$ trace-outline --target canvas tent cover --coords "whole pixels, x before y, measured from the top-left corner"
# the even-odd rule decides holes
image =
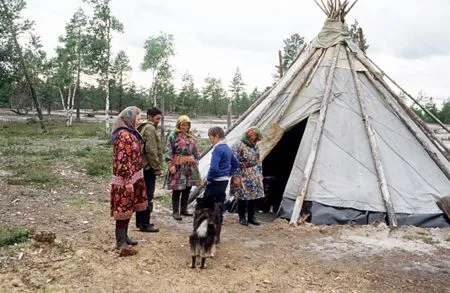
[[[361,211],[375,213],[386,213],[366,131],[345,46],[341,47],[332,85],[332,93],[330,98],[325,122],[305,200],[315,204],[312,210],[313,222],[322,223],[344,222],[360,215]],[[435,202],[439,198],[450,193],[450,183],[448,179],[389,105],[377,87],[384,88],[381,84],[374,85],[367,76],[367,68],[352,56],[355,66],[375,133],[385,174],[395,213],[419,216],[411,224],[442,226],[447,224]],[[265,99],[239,124],[226,136],[229,146],[236,142],[247,128],[253,125],[259,126],[265,133],[274,132],[264,138],[260,145],[263,156],[270,152],[283,133],[305,119],[308,120],[283,196],[281,216],[290,218],[292,207],[301,187],[304,169],[311,150],[311,143],[325,89],[328,70],[331,64],[333,52],[336,44],[344,42],[349,50],[362,56],[362,52],[350,41],[346,25],[339,22],[327,21],[322,31],[313,43],[313,47],[327,48],[308,86],[302,88],[298,95],[293,98],[282,118],[278,117],[296,83],[297,78],[286,87],[302,60],[295,63]],[[405,114],[413,128],[437,155],[449,170],[450,163],[411,119]],[[200,160],[200,169],[202,176],[206,176],[211,156],[211,150]],[[389,92],[383,89],[384,95],[390,96]],[[435,224],[436,216],[440,224]]]

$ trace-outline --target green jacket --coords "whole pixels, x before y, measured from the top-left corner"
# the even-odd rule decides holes
[[[145,142],[142,145],[142,165],[144,170],[161,171],[162,167],[162,158],[163,154],[162,147],[160,139],[158,135],[156,126],[150,122],[146,122],[139,125],[138,130],[141,134]]]

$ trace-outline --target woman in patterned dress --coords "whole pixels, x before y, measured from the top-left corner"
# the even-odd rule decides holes
[[[111,143],[113,146],[113,173],[111,187],[111,215],[116,221],[116,228],[115,232],[117,248],[120,255],[134,254],[135,252],[128,245],[137,245],[137,242],[128,238],[128,225],[131,217],[135,211],[144,211],[147,207],[146,189],[143,177],[141,147],[143,139],[136,129],[140,122],[140,116],[141,112],[139,108],[132,106],[123,110],[119,115],[112,128],[111,135]]]
[[[233,177],[230,189],[230,194],[235,196],[237,200],[239,219],[239,223],[243,225],[248,226],[249,223],[255,225],[260,225],[260,223],[255,217],[256,203],[256,199],[264,197],[262,166],[258,145],[256,143],[262,139],[262,134],[259,129],[255,127],[251,127],[243,134],[242,138],[233,145],[232,150],[234,155],[239,162],[239,168],[237,172],[237,176]],[[249,217],[245,217],[247,213]]]
[[[169,134],[167,141],[167,147],[165,159],[168,164],[168,172],[166,176],[165,184],[167,189],[172,191],[172,196],[173,218],[176,220],[181,220],[182,216],[192,216],[187,209],[189,196],[192,186],[197,186],[201,184],[201,179],[198,167],[198,161],[200,156],[196,142],[196,137],[192,134],[189,116],[183,115],[177,118],[176,129]],[[181,203],[181,215],[180,212],[180,201]]]

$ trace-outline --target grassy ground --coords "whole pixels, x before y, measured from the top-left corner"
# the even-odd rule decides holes
[[[0,122],[0,156],[4,158],[6,169],[14,175],[8,179],[8,184],[15,185],[35,185],[41,188],[49,188],[63,184],[67,184],[67,178],[62,177],[58,173],[58,167],[69,166],[81,172],[85,172],[88,176],[99,177],[106,177],[111,175],[111,155],[112,149],[104,133],[104,123],[77,123],[68,128],[63,122],[51,122],[47,124],[49,131],[45,134],[41,132],[39,124],[19,122]],[[201,151],[209,145],[209,141],[205,139],[199,139],[198,144]]]
[[[239,225],[235,214],[226,214],[222,238],[215,258],[207,260],[208,269],[204,271],[188,269],[190,258],[188,238],[192,230],[192,218],[184,217],[182,221],[176,221],[171,217],[170,192],[161,189],[162,177],[158,179],[155,208],[151,219],[160,229],[160,233],[140,233],[134,226],[134,219],[130,224],[130,237],[139,240],[138,255],[127,258],[118,257],[114,248],[114,220],[110,217],[109,194],[111,163],[111,148],[104,134],[104,123],[84,123],[68,128],[62,123],[49,122],[49,133],[43,135],[37,123],[0,122],[0,265],[0,292],[247,292],[448,292],[448,276],[450,272],[450,231],[443,229],[424,229],[412,227],[390,231],[386,226],[312,226],[307,224],[297,227],[290,227],[285,220],[267,221],[261,214],[257,215],[264,225],[256,227]],[[199,148],[209,146],[208,140],[199,140]]]

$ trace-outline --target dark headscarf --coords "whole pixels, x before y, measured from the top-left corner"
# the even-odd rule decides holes
[[[143,139],[139,132],[135,129],[134,124],[134,122],[136,118],[141,112],[141,111],[138,107],[134,106],[130,106],[126,108],[125,108],[118,116],[112,127],[111,132],[111,144],[115,144],[114,143],[117,138],[120,129],[125,129],[134,134],[138,139],[142,141]]]
[[[262,133],[258,127],[254,126],[252,127],[251,127],[242,135],[241,140],[242,142],[251,147],[252,147],[256,146],[252,143],[250,141],[251,138],[255,137],[259,140],[262,140],[263,136]]]

